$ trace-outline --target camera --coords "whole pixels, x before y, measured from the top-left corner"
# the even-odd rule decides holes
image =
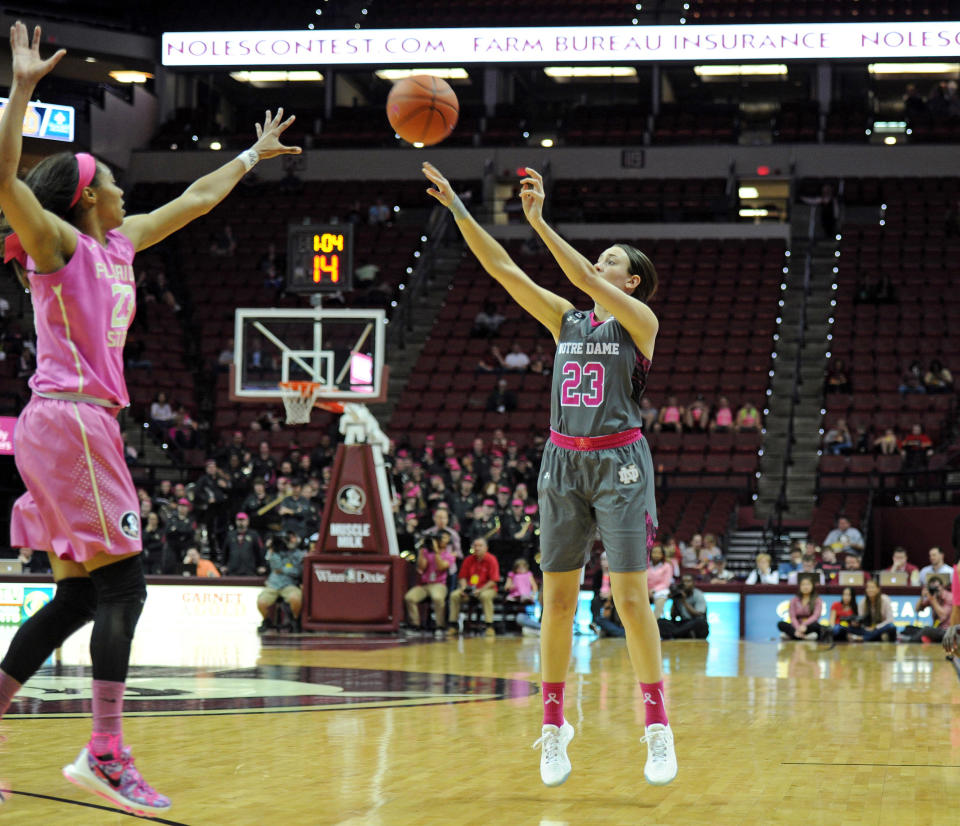
[[[685,592],[681,584],[672,583],[669,589],[669,594],[671,598],[675,599],[685,595]]]

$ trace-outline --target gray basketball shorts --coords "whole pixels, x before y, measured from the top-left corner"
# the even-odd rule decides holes
[[[610,570],[616,572],[646,571],[649,551],[655,540],[657,521],[654,487],[654,469],[648,442],[643,438],[631,444],[616,448],[593,450],[572,450],[547,442],[543,456],[538,485],[541,535],[541,570],[548,572],[566,572],[582,568],[588,561],[597,528],[606,553]]]

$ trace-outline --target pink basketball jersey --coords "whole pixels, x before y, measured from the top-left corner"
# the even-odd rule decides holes
[[[135,277],[132,265],[135,251],[130,239],[114,229],[106,234],[107,248],[103,247],[94,239],[79,232],[76,250],[67,265],[53,273],[40,274],[33,272],[34,262],[29,257],[27,263],[37,336],[37,368],[29,383],[31,388],[39,393],[79,393],[99,398],[121,407],[130,404],[123,373],[123,350],[127,332],[135,313]]]

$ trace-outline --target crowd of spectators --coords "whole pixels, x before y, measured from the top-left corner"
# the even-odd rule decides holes
[[[719,397],[715,405],[708,403],[702,394],[698,394],[688,405],[682,405],[675,395],[668,396],[665,403],[658,409],[646,395],[641,401],[641,414],[644,430],[658,432],[663,431],[680,433],[735,432],[757,432],[762,428],[761,413],[751,401],[744,401],[735,412],[727,397]]]
[[[898,435],[896,427],[886,427],[881,434],[874,436],[864,427],[858,427],[856,433],[852,433],[845,418],[839,418],[824,434],[822,442],[823,451],[829,454],[846,456],[867,454],[900,456],[902,460],[901,470],[921,470],[927,466],[929,458],[934,454],[934,442],[924,431],[922,424],[918,422],[912,425],[909,431]]]

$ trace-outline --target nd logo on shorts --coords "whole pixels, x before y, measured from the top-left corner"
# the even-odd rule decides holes
[[[618,472],[619,479],[622,484],[630,484],[638,481],[640,477],[640,472],[635,463],[631,463],[620,468]]]
[[[140,535],[140,523],[138,514],[132,511],[127,511],[122,514],[119,520],[119,527],[123,535],[131,539],[137,539]]]

